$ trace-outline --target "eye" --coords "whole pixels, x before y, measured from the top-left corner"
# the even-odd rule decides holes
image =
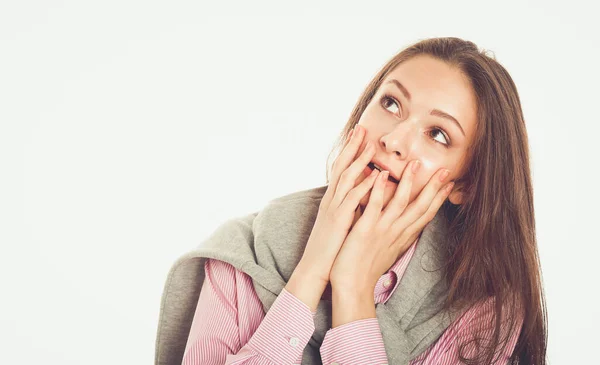
[[[392,104],[396,106],[396,109],[398,109],[399,103],[394,98],[389,95],[385,94],[381,99],[381,104],[386,110],[390,110],[387,108]],[[395,115],[397,113],[393,111],[392,111]]]
[[[434,139],[436,142],[441,144],[446,148],[448,148],[450,145],[450,140],[447,135],[442,129],[438,127],[434,127],[431,133],[432,134],[437,134],[441,135],[444,140],[445,141],[441,142],[438,140]]]
[[[441,144],[444,148],[449,148],[451,144],[450,138],[449,138],[447,133],[440,127],[434,127],[430,134],[434,134],[436,133],[440,135],[443,139],[443,141],[434,138],[434,142]],[[381,99],[381,104],[383,108],[395,114],[398,114],[394,111],[390,111],[389,107],[394,106],[398,109],[400,104],[394,97],[386,93]]]

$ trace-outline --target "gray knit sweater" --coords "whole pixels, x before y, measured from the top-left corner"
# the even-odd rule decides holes
[[[301,257],[313,227],[321,200],[327,188],[326,185],[293,193],[273,199],[258,212],[228,220],[219,227],[195,249],[180,257],[173,265],[168,275],[163,293],[156,342],[155,365],[180,365],[204,278],[204,263],[207,258],[222,260],[249,275],[266,313],[285,286]],[[462,312],[458,310],[450,312],[440,310],[442,302],[447,292],[447,284],[443,278],[439,256],[435,249],[446,236],[447,221],[441,208],[435,217],[424,229],[419,239],[413,256],[396,290],[386,303],[376,304],[376,312],[389,362],[394,365],[406,364],[427,349]],[[315,318],[315,330],[303,353],[302,364],[322,364],[319,349],[326,333],[331,327],[331,304],[329,300],[321,299]]]

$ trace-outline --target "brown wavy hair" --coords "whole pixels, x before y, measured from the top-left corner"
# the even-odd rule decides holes
[[[465,187],[462,204],[456,206],[447,199],[442,206],[449,220],[449,235],[444,252],[444,274],[450,287],[443,308],[472,306],[493,297],[494,318],[491,343],[484,345],[478,339],[476,358],[467,358],[463,355],[465,343],[459,350],[459,358],[465,364],[491,364],[507,343],[508,336],[518,323],[514,314],[519,310],[524,321],[509,364],[546,364],[547,338],[547,313],[536,239],[532,181],[530,167],[528,138],[519,96],[515,84],[506,69],[484,50],[480,50],[473,42],[453,37],[422,39],[394,55],[372,79],[358,100],[347,123],[327,158],[326,177],[328,183],[333,160],[332,154],[339,151],[350,130],[357,124],[363,112],[388,74],[404,61],[419,55],[429,55],[459,69],[470,81],[477,102],[477,118],[474,142],[468,151],[464,174],[454,181]],[[501,321],[508,324],[507,336],[501,336],[500,327]]]

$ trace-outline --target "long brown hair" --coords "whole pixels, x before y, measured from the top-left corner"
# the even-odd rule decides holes
[[[492,342],[484,346],[476,341],[479,350],[475,358],[464,358],[462,345],[459,351],[461,360],[467,364],[490,364],[506,345],[508,336],[518,324],[515,313],[519,310],[524,322],[509,364],[546,364],[547,336],[547,314],[535,230],[535,222],[528,139],[520,101],[515,84],[506,69],[484,50],[480,51],[473,42],[453,37],[424,39],[404,49],[389,60],[370,82],[356,104],[348,121],[327,160],[326,177],[329,184],[332,154],[338,152],[351,129],[355,126],[386,76],[402,62],[419,55],[429,55],[462,71],[468,78],[474,91],[477,104],[477,120],[474,141],[468,152],[464,173],[455,182],[465,187],[462,205],[453,205],[448,199],[442,206],[449,220],[449,237],[444,251],[445,275],[450,288],[443,308],[472,306],[493,297],[494,314]],[[508,324],[508,333],[501,337],[500,322]]]

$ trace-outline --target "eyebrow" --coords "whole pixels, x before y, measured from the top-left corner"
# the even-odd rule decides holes
[[[433,109],[430,111],[430,115],[439,117],[444,118],[451,121],[456,125],[457,125],[464,137],[465,133],[460,123],[451,115],[445,112],[438,109]],[[411,100],[411,96],[407,89],[396,79],[391,79],[386,83],[391,83],[397,86],[409,102]]]

